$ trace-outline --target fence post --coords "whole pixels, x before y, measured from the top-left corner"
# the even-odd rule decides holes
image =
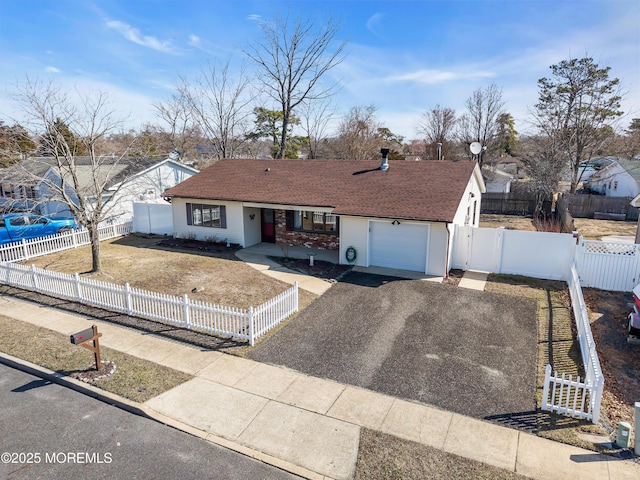
[[[250,346],[254,346],[255,341],[254,334],[255,329],[254,328],[254,317],[253,308],[251,305],[248,310],[249,324],[249,342]]]
[[[599,416],[604,384],[604,377],[600,376],[597,381],[592,390],[592,394],[594,398],[592,398],[593,407],[592,412],[592,423],[597,424],[599,420]]]
[[[31,265],[31,269],[33,285],[34,290],[39,291],[39,287],[38,283],[37,278],[36,268],[34,264]]]
[[[190,328],[190,308],[189,299],[186,293],[183,297],[184,307],[184,319],[186,326],[186,328]]]
[[[294,282],[294,311],[297,312],[299,307],[298,302],[298,281]]]
[[[547,364],[545,368],[545,376],[543,388],[542,402],[541,409],[544,411],[548,409],[548,399],[549,385],[552,369],[551,365]]]
[[[26,243],[26,240],[23,238],[21,241],[23,253],[23,260],[27,260],[29,258],[28,251]]]
[[[76,292],[76,298],[79,302],[82,299],[81,294],[81,288],[80,281],[80,277],[78,272],[77,271],[74,275],[75,280]]]
[[[77,237],[76,239],[77,231],[74,229],[71,230],[72,234],[72,240],[73,248],[77,248]]]
[[[127,314],[130,315],[132,314],[132,306],[131,295],[131,291],[129,283],[125,283],[125,292],[126,306]]]

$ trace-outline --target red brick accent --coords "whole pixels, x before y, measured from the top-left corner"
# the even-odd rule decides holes
[[[276,244],[281,245],[285,245],[313,248],[324,250],[339,250],[339,239],[338,235],[308,232],[292,231],[287,231],[286,226],[286,215],[284,210],[275,210],[275,224]]]

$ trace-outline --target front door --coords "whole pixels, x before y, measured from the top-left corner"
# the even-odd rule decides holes
[[[273,209],[261,209],[261,241],[268,243],[275,243],[275,214]]]

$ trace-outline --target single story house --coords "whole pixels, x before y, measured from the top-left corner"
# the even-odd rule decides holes
[[[216,238],[246,247],[262,242],[338,251],[341,264],[353,263],[362,266],[377,266],[419,271],[431,275],[444,276],[448,273],[455,225],[478,225],[481,194],[485,189],[480,170],[474,161],[448,161],[388,162],[385,155],[381,161],[223,159],[164,193],[172,202],[174,235],[204,239]]]
[[[640,194],[640,161],[636,160],[630,160],[618,157],[609,158],[610,163],[591,174],[585,182],[585,186],[589,188],[592,192],[608,196],[621,197],[629,197],[633,198]]]
[[[68,168],[60,168],[54,157],[36,157],[27,159],[0,172],[0,204],[6,210],[33,211],[56,218],[67,218],[73,216],[68,206],[63,200],[61,193],[62,177],[66,179],[66,192],[75,203],[80,194],[92,205],[98,193],[107,204],[105,220],[115,222],[133,218],[133,201],[163,201],[162,193],[199,171],[181,162],[176,154],[163,160],[144,158],[100,158],[98,166],[93,165],[89,157],[75,157],[74,181]],[[95,178],[105,188],[100,192],[96,192]]]

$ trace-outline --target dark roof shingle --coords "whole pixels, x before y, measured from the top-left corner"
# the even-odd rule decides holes
[[[380,161],[223,159],[164,193],[168,196],[199,199],[236,201],[317,207],[332,207],[335,214],[344,215],[413,219],[448,222],[452,221],[467,185],[472,175],[475,163],[470,161],[446,161],[390,162],[390,167],[386,172],[379,169]]]

